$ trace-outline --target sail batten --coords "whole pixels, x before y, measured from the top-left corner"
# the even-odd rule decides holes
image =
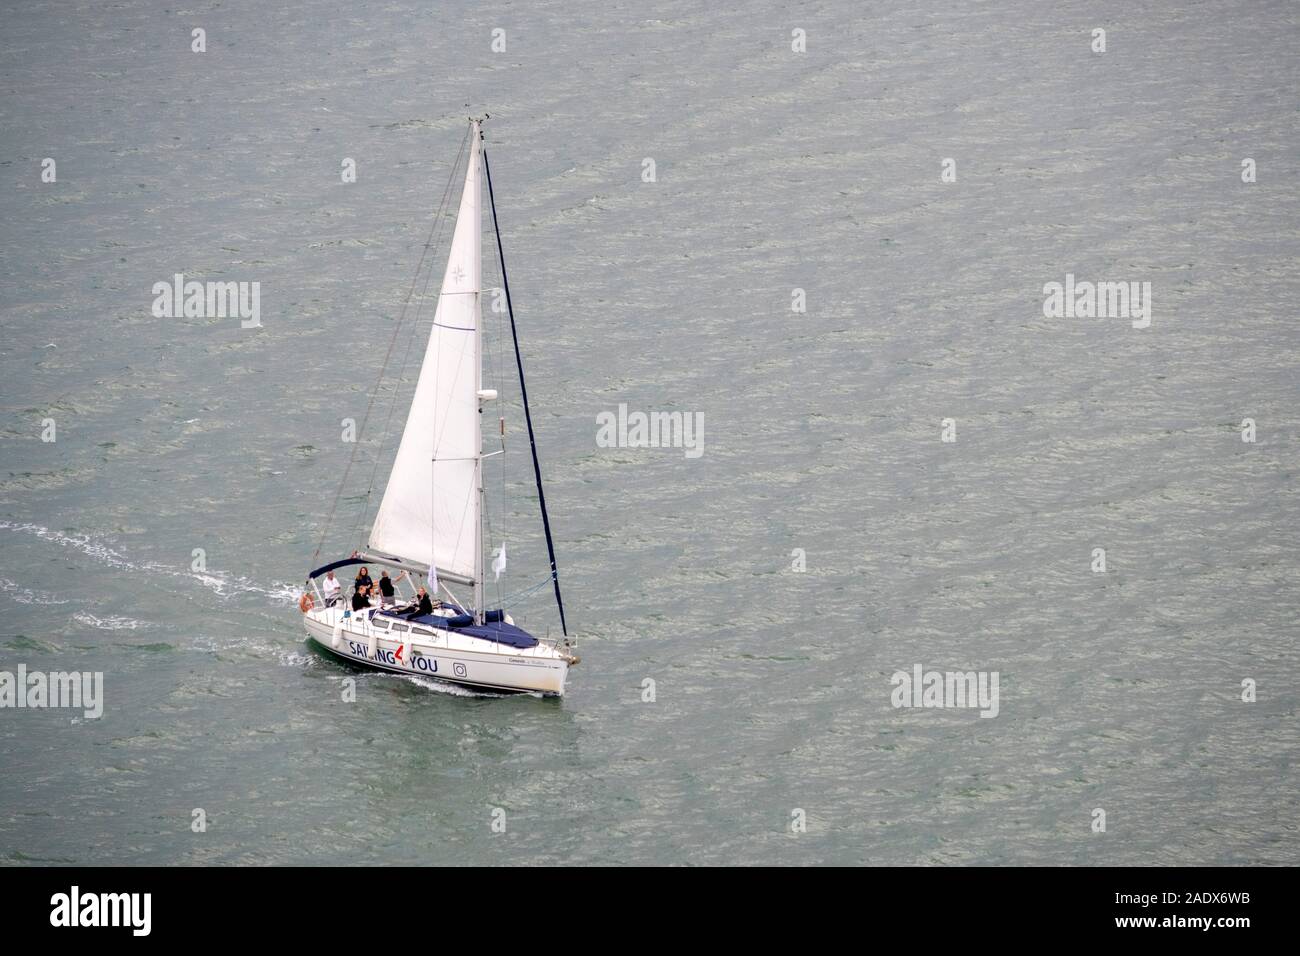
[[[481,450],[478,395],[481,280],[481,141],[475,130],[450,251],[430,335],[412,403],[395,460],[369,539],[368,548],[435,568],[461,580],[475,581],[480,575],[478,554],[480,503],[478,491],[478,461]]]

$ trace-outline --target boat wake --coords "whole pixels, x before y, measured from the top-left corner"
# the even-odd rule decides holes
[[[301,591],[300,586],[279,582],[264,586],[244,577],[217,571],[193,571],[149,562],[135,563],[121,552],[86,535],[61,532],[36,524],[0,520],[0,530],[29,534],[41,539],[79,552],[109,567],[131,572],[163,575],[191,580],[207,588],[220,597],[227,598],[260,595],[276,606],[291,606],[295,604]],[[12,581],[0,580],[0,588],[11,593],[14,598],[22,603],[54,604],[68,602],[53,599],[29,590]]]
[[[24,587],[9,579],[0,578],[0,592],[8,593],[18,603],[33,605],[57,605],[70,603],[65,599],[61,599],[47,592],[40,592]]]
[[[376,672],[375,677],[390,677],[397,680],[411,683],[423,689],[458,697],[497,699],[520,696],[518,693],[500,693],[476,690],[456,684],[418,676]],[[543,695],[537,694],[528,694],[539,698]]]
[[[76,612],[73,616],[74,620],[84,625],[103,630],[132,630],[150,627],[151,625],[128,617],[111,615],[103,618],[84,612]]]

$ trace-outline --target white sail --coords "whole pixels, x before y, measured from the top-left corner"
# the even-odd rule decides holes
[[[471,151],[454,234],[428,346],[395,462],[369,538],[370,549],[433,567],[467,580],[477,580],[479,529],[478,460],[481,450],[478,392],[480,386],[479,347],[481,276],[481,143],[476,122],[471,132]]]

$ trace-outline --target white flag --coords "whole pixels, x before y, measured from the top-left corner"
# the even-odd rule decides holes
[[[433,600],[437,600],[438,585],[438,581],[435,567],[432,563],[429,567],[427,578],[429,596]]]
[[[501,574],[506,570],[507,563],[506,547],[504,541],[496,557],[493,561],[492,568],[495,574],[495,580],[499,580]]]

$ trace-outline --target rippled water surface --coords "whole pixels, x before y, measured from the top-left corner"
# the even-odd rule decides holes
[[[984,3],[436,3],[82,3],[28,4],[0,26],[0,396],[0,669],[103,671],[105,714],[0,709],[0,861],[104,863],[1100,864],[1297,863],[1298,384],[1297,7],[1287,3]],[[480,697],[401,677],[351,673],[306,647],[295,601],[352,447],[340,441],[342,418],[361,419],[471,112],[482,111],[571,627],[583,658],[562,700]],[[489,315],[490,379],[507,395],[508,453],[493,486],[493,532],[510,542],[505,600],[538,582],[546,568],[521,417],[498,315]],[[400,422],[416,369],[393,362],[323,556],[359,545],[391,460],[379,447],[390,407]],[[261,330],[227,319],[155,319],[150,287],[175,275],[261,283]],[[1000,713],[892,708],[890,675],[922,667],[999,672]],[[1152,283],[1153,320],[1044,318],[1043,285],[1066,277]],[[618,407],[703,415],[705,453],[597,446],[595,416]],[[511,610],[535,633],[559,632],[554,607],[539,593]],[[424,328],[399,332],[398,356],[421,349]],[[40,182],[42,158],[57,160],[57,183]],[[207,53],[190,52],[192,28],[206,29]],[[1107,29],[1107,52],[1090,50],[1092,28]],[[343,158],[356,159],[357,183],[340,182]]]

